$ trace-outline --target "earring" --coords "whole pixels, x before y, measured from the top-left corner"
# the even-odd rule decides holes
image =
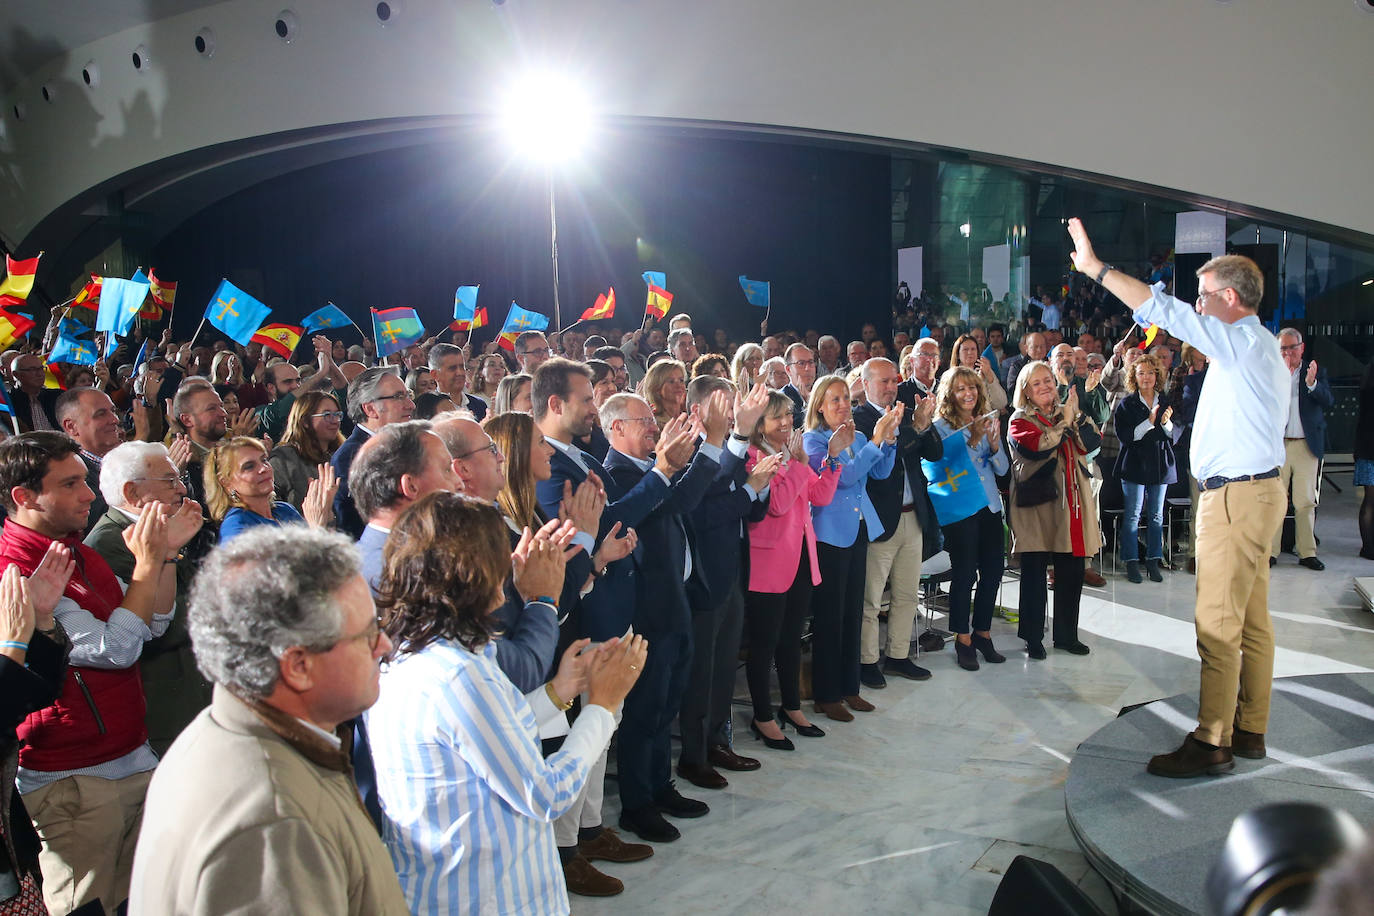
[[[235,502],[240,502],[240,495],[236,489],[231,489],[230,493],[231,499]]]

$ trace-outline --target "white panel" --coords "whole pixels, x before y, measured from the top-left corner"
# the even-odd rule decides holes
[[[1181,254],[1199,254],[1204,253],[1215,256],[1225,252],[1226,234],[1226,222],[1223,214],[1200,211],[1189,211],[1176,214],[1176,231],[1175,252]]]
[[[1010,244],[984,247],[982,263],[982,280],[987,286],[994,301],[1003,299],[1011,289],[1010,252]]]
[[[907,282],[913,297],[919,297],[923,286],[923,246],[898,249],[898,280]]]

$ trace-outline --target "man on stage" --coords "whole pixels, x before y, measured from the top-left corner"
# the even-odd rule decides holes
[[[1074,217],[1067,226],[1075,244],[1074,265],[1134,310],[1138,320],[1156,324],[1209,355],[1209,377],[1198,403],[1190,465],[1201,490],[1197,532],[1196,630],[1202,664],[1198,726],[1175,752],[1154,756],[1146,767],[1151,774],[1179,778],[1221,773],[1234,769],[1233,755],[1263,759],[1273,673],[1274,639],[1267,604],[1270,543],[1283,518],[1287,500],[1278,474],[1285,459],[1283,436],[1290,398],[1290,378],[1275,338],[1256,317],[1263,290],[1263,275],[1252,260],[1232,254],[1211,259],[1198,270],[1199,291],[1194,307],[1103,263],[1096,255],[1081,221]]]

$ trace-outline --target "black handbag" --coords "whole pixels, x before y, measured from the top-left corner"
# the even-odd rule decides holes
[[[1056,453],[1033,473],[1023,480],[1016,480],[1014,505],[1021,507],[1033,507],[1056,501],[1060,496],[1057,477],[1059,457]]]
[[[1102,437],[1094,422],[1090,418],[1082,417],[1077,426],[1078,434],[1084,450],[1088,455],[1102,448]]]

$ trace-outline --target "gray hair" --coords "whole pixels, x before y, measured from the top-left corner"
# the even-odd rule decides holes
[[[387,375],[396,375],[399,379],[399,372],[393,367],[374,367],[363,371],[349,383],[347,391],[349,418],[360,425],[368,420],[362,406],[376,401],[381,379]]]
[[[1295,343],[1303,343],[1303,337],[1300,331],[1292,327],[1285,327],[1278,332],[1276,338],[1291,337]]]
[[[363,362],[366,356],[364,348],[359,344],[355,344],[348,347],[346,351],[346,356],[348,360],[353,361]]]
[[[212,552],[204,561],[193,584],[189,603],[188,622],[198,666],[208,679],[248,698],[263,698],[272,693],[280,677],[280,657],[293,646],[324,652],[342,637],[343,615],[335,594],[360,572],[361,561],[357,547],[343,534],[302,526],[261,526],[244,533]]]
[[[349,490],[360,517],[367,521],[380,510],[394,507],[401,499],[399,488],[402,475],[418,476],[423,472],[426,459],[422,438],[431,431],[431,422],[424,420],[412,420],[386,426],[371,437],[358,452],[349,472]]]
[[[444,358],[455,355],[464,357],[463,350],[458,346],[448,343],[435,343],[428,352],[427,363],[431,371],[439,369]]]
[[[832,335],[827,334],[818,338],[817,343],[817,347],[826,342],[829,341],[833,343],[838,347],[840,343],[838,339]]]
[[[130,441],[118,445],[104,456],[101,462],[99,481],[100,492],[107,505],[121,507],[127,505],[124,489],[125,485],[144,476],[151,461],[157,458],[168,458],[168,450],[163,444],[140,441]]]
[[[610,396],[603,404],[600,410],[600,418],[603,429],[609,429],[613,422],[625,419],[629,416],[628,405],[633,401],[637,401],[652,409],[646,399],[638,395],[622,392]]]
[[[695,340],[694,333],[690,327],[684,328],[676,328],[669,332],[666,343],[666,349],[670,351],[674,348],[676,342],[684,337]],[[678,318],[683,316],[674,316]]]

